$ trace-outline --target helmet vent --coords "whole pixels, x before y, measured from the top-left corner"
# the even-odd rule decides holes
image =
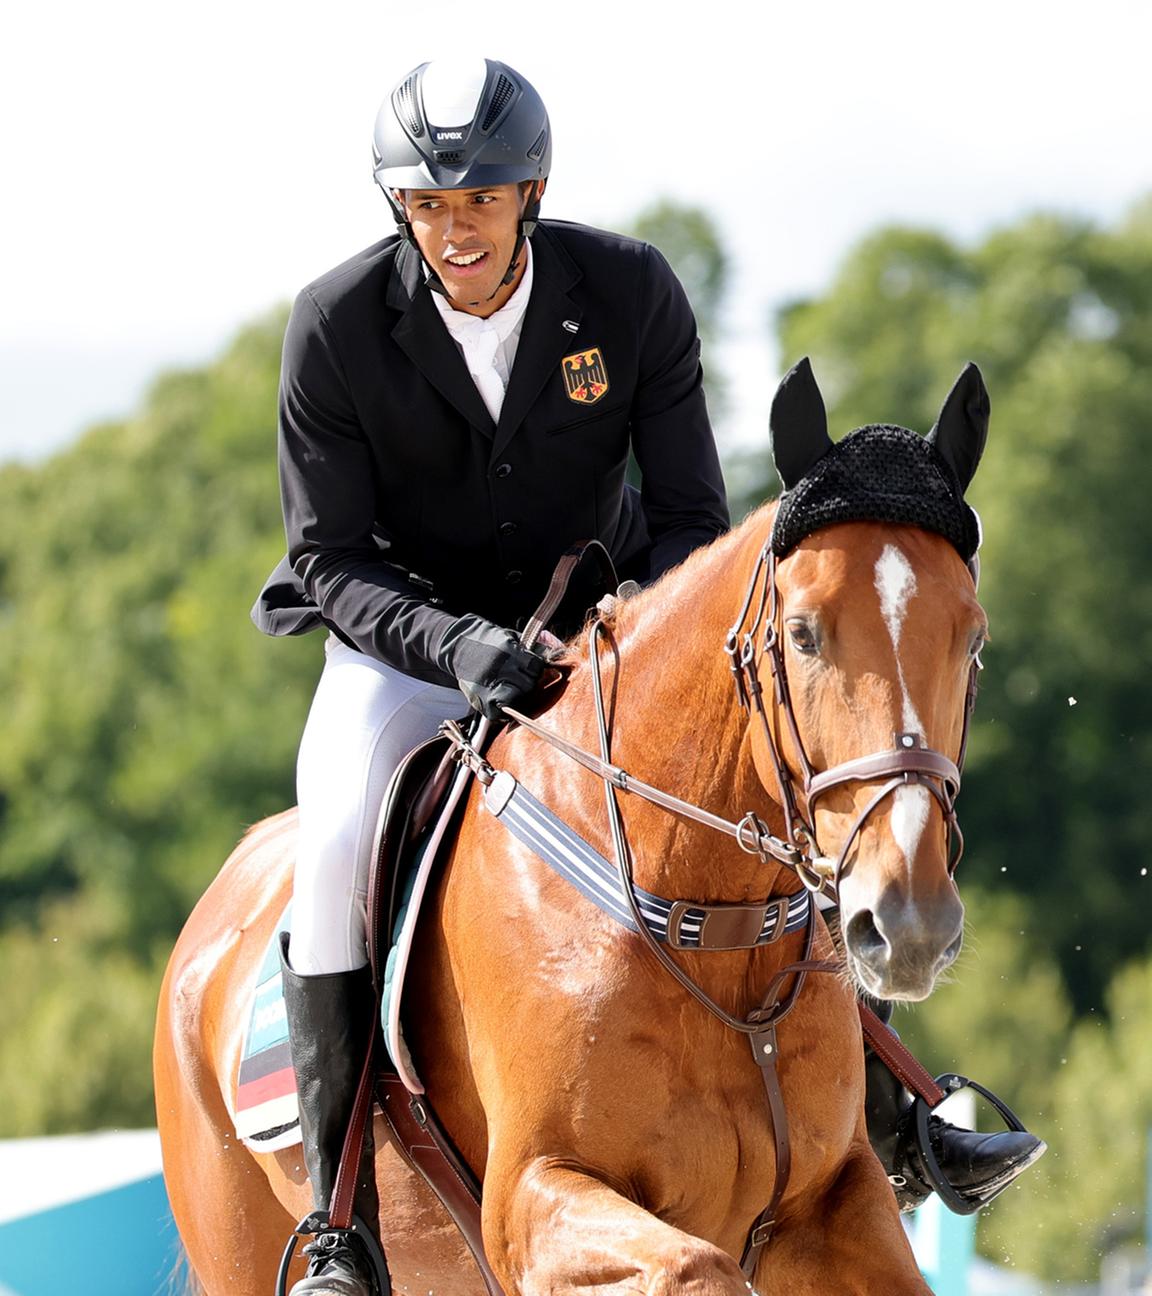
[[[548,130],[546,126],[540,134],[535,142],[528,151],[527,155],[530,159],[539,160],[544,153],[548,137]]]
[[[415,90],[417,77],[413,73],[395,92],[395,108],[398,116],[413,137],[421,137],[424,132],[416,102]]]
[[[466,151],[457,149],[458,150],[434,150],[434,156],[436,161],[441,164],[448,165],[458,165],[464,162],[467,156]]]
[[[501,73],[498,78],[491,98],[480,127],[481,134],[486,134],[492,130],[509,106],[516,92],[516,85],[509,77]]]

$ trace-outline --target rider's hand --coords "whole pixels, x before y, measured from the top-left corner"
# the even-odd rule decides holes
[[[535,691],[546,663],[543,658],[521,647],[517,634],[473,614],[459,618],[442,641],[438,657],[443,668],[453,675],[472,708],[490,719],[500,719],[502,705],[518,706]]]

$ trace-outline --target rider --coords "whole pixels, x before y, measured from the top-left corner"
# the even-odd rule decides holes
[[[274,635],[327,627],[326,660],[301,743],[298,767],[299,830],[291,934],[282,938],[283,980],[305,1158],[317,1209],[327,1208],[363,1058],[374,997],[366,952],[365,895],[373,835],[385,786],[405,752],[471,707],[489,717],[530,697],[540,680],[544,659],[521,648],[514,630],[534,608],[561,553],[576,540],[599,538],[624,578],[649,583],[728,528],[724,486],[704,400],[696,326],[683,289],[661,254],[646,244],[576,224],[538,219],[552,152],[548,116],[532,85],[505,63],[481,59],[424,63],[405,77],[383,104],[376,121],[374,175],[392,209],[399,233],[366,249],[302,289],[287,326],[281,375],[279,461],[288,551],[252,611],[259,627]],[[308,1248],[310,1267],[292,1296],[368,1296],[373,1285],[359,1235],[327,1231]],[[378,1215],[369,1138],[357,1192],[357,1214],[373,1223]],[[984,1144],[968,1177],[1003,1175],[1006,1159],[993,1138]],[[639,492],[624,482],[630,449],[642,472]],[[894,1092],[886,1122],[891,1126],[903,1101]],[[946,1161],[973,1161],[968,1144]],[[944,1126],[945,1139],[979,1137]]]
[[[364,890],[378,810],[391,773],[408,750],[472,707],[491,717],[533,693],[544,659],[521,648],[513,629],[535,609],[561,553],[576,540],[602,540],[623,579],[652,581],[729,526],[724,487],[703,391],[696,325],[683,289],[661,254],[645,243],[565,222],[537,221],[552,154],[548,114],[531,84],[503,62],[478,59],[426,63],[406,76],[381,107],[375,127],[375,175],[400,230],[314,281],[296,299],[285,339],[280,397],[280,473],[289,552],[253,610],[260,628],[281,635],[327,625],[326,661],[303,736],[298,763],[299,834],[291,933],[283,978],[305,1156],[317,1207],[327,1207],[363,1054],[372,988],[366,961]],[[309,1273],[293,1294],[359,1296],[371,1289],[356,1235],[313,1243]],[[357,1214],[375,1220],[371,1175],[364,1173]],[[640,491],[624,484],[630,448],[643,475]]]

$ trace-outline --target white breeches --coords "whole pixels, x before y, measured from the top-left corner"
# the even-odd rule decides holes
[[[325,644],[326,660],[300,744],[297,769],[299,828],[289,959],[294,972],[307,975],[349,971],[365,964],[368,872],[382,799],[393,772],[410,749],[435,734],[442,720],[467,716],[468,704],[459,690],[424,683],[346,646],[332,635]]]

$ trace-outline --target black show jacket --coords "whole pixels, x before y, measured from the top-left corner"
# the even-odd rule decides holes
[[[625,575],[652,579],[725,530],[728,520],[723,484],[702,388],[696,325],[683,290],[664,258],[648,244],[565,222],[541,222],[532,238],[533,285],[499,422],[494,425],[425,284],[422,261],[410,246],[393,237],[378,243],[314,281],[297,296],[285,337],[280,387],[279,462],[288,554],[263,588],[252,615],[267,634],[293,634],[327,623],[343,640],[415,677],[442,684],[455,683],[435,663],[441,639],[457,614],[471,611],[508,626],[523,620],[541,599],[559,555],[574,541],[599,538]],[[597,351],[585,360],[608,385],[599,397],[573,398],[561,367],[565,358]],[[643,474],[640,495],[624,484],[630,446]]]

